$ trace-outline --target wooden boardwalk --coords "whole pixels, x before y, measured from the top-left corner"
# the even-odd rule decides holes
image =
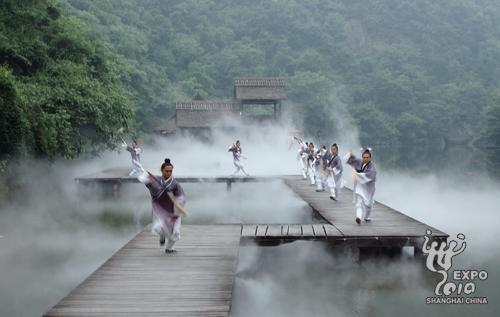
[[[130,168],[113,168],[111,169],[107,169],[100,172],[75,178],[77,182],[82,184],[101,183],[138,183],[136,176],[129,176]],[[182,183],[240,183],[263,182],[268,182],[281,179],[281,176],[255,176],[245,177],[237,176],[233,177],[229,176],[209,177],[194,177],[174,176],[178,181]]]
[[[295,240],[299,239],[304,240],[333,239],[342,237],[341,233],[335,226],[328,224],[260,224],[258,225],[246,224],[242,226],[241,237],[244,239],[263,240],[270,239],[285,239]]]
[[[420,246],[424,235],[427,229],[431,229],[433,238],[437,240],[444,240],[448,238],[447,234],[439,230],[410,217],[398,211],[376,201],[371,214],[373,221],[368,223],[362,222],[359,226],[355,221],[354,206],[352,202],[352,190],[345,188],[341,190],[339,200],[335,201],[330,200],[328,192],[315,192],[316,187],[310,185],[309,180],[304,180],[299,176],[294,177],[287,177],[283,180],[293,191],[305,201],[338,231],[339,235],[336,240],[350,241],[354,244],[360,246]]]
[[[184,225],[181,232],[181,239],[176,245],[177,253],[167,254],[159,247],[158,238],[150,233],[148,226],[114,255],[44,316],[229,316],[231,304],[234,278],[237,266],[241,229],[241,225],[212,225],[208,226],[192,225]]]
[[[333,202],[326,192],[316,192],[314,187],[299,176],[272,176],[268,177],[241,177],[237,178],[221,177],[204,178],[192,177],[175,177],[181,182],[265,182],[279,179],[284,181],[294,192],[311,206],[327,223],[307,224],[186,225],[182,227],[182,239],[176,244],[177,254],[165,254],[158,244],[158,238],[150,233],[148,226],[122,248],[44,316],[229,316],[232,298],[233,286],[237,265],[240,241],[255,241],[262,245],[271,245],[298,240],[323,240],[335,245],[343,244],[367,250],[399,249],[403,246],[414,246],[416,253],[421,247],[426,230],[431,229],[435,240],[446,240],[448,235],[376,201],[372,213],[372,222],[359,224],[354,222],[354,206],[352,202],[352,191],[346,188],[341,191],[339,200]],[[128,169],[112,169],[77,179],[81,183],[119,184],[123,182],[136,182],[136,178],[127,176]]]

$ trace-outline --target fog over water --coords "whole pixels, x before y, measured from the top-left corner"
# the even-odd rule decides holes
[[[323,243],[300,241],[275,247],[245,246],[241,248],[232,309],[232,316],[369,316],[430,315],[451,316],[458,313],[492,315],[499,309],[499,271],[500,257],[496,234],[500,221],[498,214],[500,183],[482,173],[472,173],[473,177],[465,177],[451,165],[435,171],[393,170],[381,161],[378,175],[376,199],[417,219],[448,233],[453,238],[459,233],[466,234],[467,250],[454,259],[453,268],[488,270],[489,280],[478,282],[475,296],[488,296],[489,305],[425,305],[425,298],[432,295],[438,276],[428,271],[421,263],[405,253],[401,259],[376,259],[358,262],[355,253],[331,248]],[[0,286],[0,316],[39,316],[55,304],[149,222],[150,210],[149,194],[142,184],[125,185],[119,198],[104,198],[83,196],[74,182],[74,177],[93,173],[106,168],[131,165],[128,152],[114,153],[109,152],[96,159],[73,162],[20,162],[14,183],[24,184],[22,188],[14,192],[10,200],[0,207],[0,266],[2,282]],[[289,149],[289,128],[261,128],[249,127],[240,132],[215,134],[212,143],[197,141],[189,137],[178,137],[174,139],[157,139],[153,145],[146,144],[143,156],[144,166],[156,173],[165,156],[171,158],[175,167],[174,176],[223,176],[233,172],[232,157],[226,150],[237,138],[241,140],[244,154],[249,157],[244,166],[253,175],[299,174],[296,156],[298,147],[295,142]],[[184,224],[249,223],[312,223],[320,221],[312,217],[310,208],[280,181],[265,183],[233,184],[232,192],[226,192],[225,184],[184,184],[190,213]],[[360,145],[345,143],[339,138],[341,155],[351,148],[357,150]],[[377,153],[375,148],[373,161],[377,164]]]

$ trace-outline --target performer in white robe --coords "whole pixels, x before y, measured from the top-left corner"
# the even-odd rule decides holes
[[[297,161],[299,162],[303,179],[307,179],[307,151],[308,143],[303,141],[303,140],[296,138],[298,142],[300,147],[298,151],[297,157]]]
[[[322,146],[320,150],[317,152],[316,157],[316,183],[317,189],[316,187],[316,192],[321,192],[325,190],[327,177],[326,168],[327,151],[325,146]]]
[[[162,176],[155,176],[143,170],[141,174],[137,177],[140,182],[144,183],[150,192],[152,200],[152,232],[160,236],[160,246],[165,245],[165,240],[168,240],[165,251],[167,253],[175,252],[173,246],[180,238],[181,219],[179,210],[175,206],[171,196],[170,198],[168,193],[172,193],[174,198],[179,205],[183,207],[186,202],[184,192],[180,184],[172,177],[173,166],[168,158],[165,160],[161,167]]]
[[[354,190],[356,214],[356,222],[360,224],[362,218],[367,222],[371,221],[370,215],[374,203],[374,199],[376,176],[376,170],[371,158],[371,149],[365,149],[362,154],[362,159],[357,158],[351,153],[347,153],[347,164],[353,166],[355,179],[354,180]]]
[[[327,174],[327,185],[330,190],[330,199],[337,201],[340,189],[344,186],[343,173],[343,168],[341,160],[338,154],[338,146],[334,143],[331,147],[326,156],[327,158],[327,168],[326,166]]]
[[[128,146],[126,142],[124,140],[121,147],[125,148],[129,153],[130,151],[132,162],[133,168],[131,172],[130,171],[129,176],[136,176],[143,172],[142,171],[140,167],[140,161],[141,163],[140,155],[142,154],[143,150],[143,149],[139,147],[137,142],[134,139],[131,146]]]
[[[310,185],[315,185],[316,171],[316,154],[317,150],[314,148],[314,144],[312,142],[308,142],[308,147],[306,152],[307,156],[307,165],[308,167],[307,174],[310,180]]]
[[[249,175],[245,170],[241,160],[241,158],[245,158],[242,154],[242,149],[240,145],[240,141],[238,140],[237,139],[236,143],[229,147],[228,152],[232,152],[233,156],[233,163],[235,167],[235,171],[229,176],[233,176],[235,175],[240,171],[242,171],[245,176],[249,176]]]

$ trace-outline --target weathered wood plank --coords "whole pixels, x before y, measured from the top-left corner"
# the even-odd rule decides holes
[[[163,249],[158,246],[158,241],[147,232],[150,228],[146,228],[115,254],[104,264],[44,316],[138,316],[168,316],[172,315],[187,316],[229,316],[240,238],[244,230],[240,225],[188,226],[182,227],[182,238],[176,245],[177,253],[165,254]]]
[[[325,219],[334,227],[325,227],[326,234],[330,237],[337,236],[336,231],[341,235],[351,237],[399,237],[403,238],[413,236],[423,236],[428,228],[433,231],[434,236],[443,237],[448,237],[446,234],[428,225],[410,217],[379,202],[375,203],[371,214],[372,222],[368,223],[364,222],[359,225],[355,222],[355,215],[354,206],[352,203],[352,190],[345,188],[342,189],[337,201],[332,201],[325,192],[315,192],[308,182],[298,176],[294,177],[288,177],[284,179],[285,184],[289,186],[297,195],[303,199]],[[305,234],[310,234],[307,230]]]
[[[288,236],[293,237],[298,237],[302,236],[302,226],[300,225],[289,225]]]
[[[302,224],[302,236],[305,237],[315,237],[314,232],[312,226],[313,225],[308,225],[304,224],[303,226]]]
[[[281,237],[282,235],[281,230],[282,226],[280,225],[268,225],[268,228],[266,233],[266,237],[273,237],[271,238],[277,237]]]
[[[326,238],[326,234],[324,229],[323,224],[313,224],[312,227],[314,232],[314,236],[317,238]]]
[[[267,231],[268,225],[257,225],[257,229],[256,236],[259,237],[265,237]]]

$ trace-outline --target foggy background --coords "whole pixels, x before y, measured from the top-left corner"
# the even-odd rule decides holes
[[[325,0],[251,1],[239,0],[197,1],[155,0],[48,0],[28,1],[2,0],[0,10],[0,316],[39,316],[48,310],[150,221],[150,197],[142,184],[124,185],[119,198],[89,197],[78,189],[73,179],[113,167],[131,167],[129,152],[119,150],[117,129],[124,126],[127,143],[134,137],[144,138],[143,165],[155,174],[167,156],[175,165],[174,176],[228,176],[234,169],[228,147],[238,138],[242,143],[245,168],[253,176],[299,174],[296,142],[289,148],[290,129],[304,129],[305,139],[319,145],[339,144],[342,157],[350,148],[358,155],[360,146],[371,146],[378,173],[376,199],[455,237],[459,233],[466,234],[467,250],[454,259],[454,269],[486,269],[490,278],[477,284],[477,296],[488,296],[489,305],[425,305],[425,297],[433,295],[436,277],[412,258],[353,262],[354,255],[331,249],[319,242],[298,242],[269,248],[241,247],[232,312],[234,316],[402,316],[498,315],[500,253],[497,244],[500,174],[497,164],[500,146],[500,4],[494,0],[461,1]],[[195,99],[231,99],[235,77],[278,76],[286,78],[287,101],[283,103],[284,121],[277,126],[243,125],[232,131],[215,131],[204,142],[184,134],[167,139],[150,134],[175,113],[175,101]],[[247,223],[314,223],[309,207],[280,182],[234,185],[229,194],[223,184],[185,184],[190,214],[184,224]],[[350,183],[348,167],[344,178]]]
[[[453,268],[484,269],[490,274],[488,280],[478,283],[476,295],[488,296],[489,306],[475,306],[425,305],[425,297],[432,296],[437,279],[422,264],[407,255],[399,260],[374,259],[357,263],[355,255],[336,250],[332,252],[324,243],[300,241],[275,247],[241,246],[232,312],[234,316],[268,315],[273,316],[307,315],[324,316],[330,315],[351,316],[401,315],[411,309],[430,315],[451,315],[465,311],[489,314],[497,310],[499,250],[496,246],[495,232],[500,222],[497,214],[500,184],[480,171],[467,178],[449,163],[434,173],[404,172],[381,168],[374,147],[374,162],[378,168],[376,199],[417,219],[446,232],[453,238],[460,232],[466,235],[467,247],[466,252],[455,258]],[[101,158],[77,162],[60,161],[50,165],[45,162],[33,161],[20,162],[16,173],[17,181],[24,184],[23,190],[13,193],[11,201],[2,206],[0,217],[0,266],[2,270],[2,282],[0,288],[0,316],[38,316],[54,305],[150,221],[150,197],[143,184],[125,185],[118,198],[83,197],[74,181],[74,177],[90,174],[109,167],[130,166],[129,152],[106,152]],[[165,157],[170,157],[175,165],[174,176],[224,176],[233,171],[232,154],[226,150],[236,137],[241,140],[246,160],[245,167],[253,175],[299,174],[300,170],[296,157],[298,145],[288,146],[288,128],[247,126],[231,135],[217,135],[210,144],[186,136],[173,139],[156,139],[154,144],[144,144],[143,164],[155,172]],[[233,184],[232,192],[226,192],[225,184],[184,184],[190,213],[183,224],[250,223],[316,223],[310,208],[280,181],[265,183]],[[342,156],[347,148],[360,148],[355,144],[340,147]],[[345,166],[345,178],[349,183],[349,167]],[[343,144],[342,139],[336,137],[333,141]]]

